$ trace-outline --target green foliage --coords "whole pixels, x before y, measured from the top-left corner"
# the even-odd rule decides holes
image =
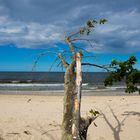
[[[88,112],[90,113],[94,116],[96,116],[100,113],[97,111],[92,109]]]
[[[80,34],[85,35],[83,34],[89,35],[91,31],[88,27],[84,26],[84,27],[80,29]]]
[[[110,85],[109,86],[113,85],[113,83],[118,81],[125,80],[126,86],[126,92],[132,93],[136,91],[139,91],[140,94],[140,90],[137,86],[139,83],[140,85],[140,71],[139,71],[133,67],[137,60],[136,59],[134,56],[130,56],[132,57],[129,57],[127,61],[123,61],[123,62],[115,60],[112,60],[111,65],[110,63],[110,67],[114,69],[114,71],[110,72],[109,76],[106,78],[104,82],[105,86],[106,86]]]
[[[100,19],[99,24],[106,24],[104,23],[108,21],[105,19]]]
[[[95,27],[96,24],[103,24],[108,21],[105,19],[100,19],[99,21],[95,20],[89,20],[86,22],[86,26],[82,27],[79,32],[80,34],[85,35],[83,34],[89,35],[91,31],[91,29]]]
[[[88,20],[87,22],[87,26],[92,28],[93,26],[94,28],[94,25],[92,21]]]

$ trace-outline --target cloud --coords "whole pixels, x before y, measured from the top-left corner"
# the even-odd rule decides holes
[[[14,21],[6,17],[0,17],[1,20],[2,18],[0,25],[0,44],[8,44],[12,43],[16,45],[18,47],[24,47],[28,48],[32,47],[34,48],[39,47],[44,45],[48,45],[50,43],[56,43],[60,41],[61,41],[62,36],[61,38],[62,33],[61,28],[62,27],[58,27],[53,25],[47,24],[47,25],[36,23],[29,22],[29,23],[24,22],[20,22]]]
[[[138,51],[140,51],[139,42],[140,44],[140,27],[139,29],[140,21],[140,12],[139,14],[137,10],[132,10],[134,11],[129,11],[114,13],[111,12],[107,15],[108,23],[103,26],[98,26],[95,31],[94,34],[94,41],[97,42],[93,45],[95,45],[95,50],[93,47],[92,51],[94,51],[97,53],[134,53]],[[91,48],[87,48],[90,49],[91,52]],[[105,51],[100,51],[103,50]]]
[[[46,1],[42,0],[13,0],[15,1],[7,0],[0,0],[0,45],[5,44],[14,44],[18,47],[31,48],[46,47],[53,45],[63,41],[65,35],[74,31],[80,27],[86,20],[93,17],[97,19],[104,17],[108,19],[108,23],[102,26],[98,26],[91,36],[94,41],[94,48],[87,47],[87,49],[96,53],[129,53],[136,52],[140,50],[139,43],[140,45],[140,31],[139,27],[140,23],[140,4],[139,0],[131,1],[133,0],[120,0],[116,1],[108,0],[97,0],[99,1],[91,0],[73,0],[69,1],[61,0]]]

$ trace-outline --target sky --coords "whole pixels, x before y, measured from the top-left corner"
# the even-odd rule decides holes
[[[97,64],[108,64],[112,59],[125,60],[131,55],[135,55],[137,58],[137,63],[135,66],[140,69],[140,14],[140,0],[68,0],[10,0],[0,0],[0,71],[32,71],[33,66],[34,62],[39,54],[48,51],[60,51],[60,53],[62,49],[68,48],[67,47],[64,41],[65,36],[78,30],[85,24],[87,20],[92,19],[98,19],[105,18],[109,21],[104,25],[98,26],[95,28],[90,36],[93,42],[93,47],[87,44],[81,43],[79,44],[96,57],[84,59],[83,61],[88,61]],[[56,57],[55,55],[50,53],[45,56],[41,57],[34,71],[49,71],[55,61]],[[53,71],[62,71],[62,68],[57,65],[60,61],[57,61],[55,66],[50,70]],[[93,67],[88,67],[83,69],[86,71],[104,71]]]

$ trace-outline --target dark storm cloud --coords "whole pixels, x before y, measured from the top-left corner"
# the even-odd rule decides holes
[[[78,16],[85,18],[89,17],[90,16],[96,16],[96,17],[100,15],[100,13],[109,12],[107,11],[119,12],[127,10],[131,10],[135,9],[135,8],[139,10],[140,6],[140,4],[139,0],[72,0],[68,1],[64,0],[1,0],[1,5],[3,5],[9,12],[10,17],[11,17],[17,20],[27,21],[44,22],[50,22],[52,23],[57,21],[58,20],[71,20],[71,15],[72,17],[78,14],[81,14]],[[76,20],[79,19],[77,16]],[[83,16],[81,15],[84,14]]]
[[[104,52],[123,52],[123,53],[140,50],[139,47],[140,41],[140,31],[139,27],[140,23],[140,0],[68,0],[21,0],[0,0],[0,44],[13,43],[20,47],[38,47],[49,44],[52,42],[54,43],[62,40],[65,34],[71,30],[73,30],[84,23],[87,19],[92,18],[100,18],[104,17],[108,19],[108,23],[104,26],[98,27],[93,37],[96,41],[93,51],[100,53],[102,52],[104,46]],[[87,45],[88,50],[89,49]]]

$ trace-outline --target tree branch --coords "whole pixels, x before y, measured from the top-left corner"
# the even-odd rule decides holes
[[[72,34],[68,36],[68,38],[72,38],[72,37],[77,35],[80,34],[80,31],[76,31],[78,32],[72,33]]]
[[[43,52],[38,54],[33,64],[32,71],[34,71],[34,69],[35,69],[37,64],[41,57],[48,55],[46,54],[50,54],[50,53],[55,55],[58,56],[59,59],[61,59],[61,61],[64,66],[64,67],[68,67],[65,65],[69,65],[62,56],[61,53],[50,51],[45,51]],[[68,52],[69,51],[65,51],[65,49],[62,53]],[[56,60],[55,59],[55,61],[56,61]],[[52,66],[51,65],[51,67],[52,67]]]
[[[85,124],[87,128],[91,125],[90,124],[99,116],[88,116],[85,120]]]
[[[91,52],[86,50],[86,49],[83,48],[78,46],[74,46],[74,48],[76,48],[80,50],[80,51],[84,50],[83,51],[89,54],[93,54]],[[94,55],[90,57],[96,57]]]
[[[66,69],[69,65],[62,56],[61,54],[58,54],[58,58],[62,61],[61,62]]]
[[[65,40],[65,41],[69,47],[71,51],[73,56],[75,56],[75,52],[74,47],[71,42],[69,37],[68,36]]]
[[[85,66],[83,65],[93,66],[107,70],[109,73],[109,69],[107,67],[95,64],[87,63],[83,63],[81,65]]]
[[[57,56],[54,61],[51,65],[49,69],[49,73],[51,71],[54,65],[58,59]]]
[[[37,54],[37,56],[33,64],[32,71],[34,71],[34,69],[35,69],[37,64],[41,57],[42,57],[48,54],[49,53],[51,53],[57,55],[57,53],[55,52],[50,51],[47,51]]]
[[[84,139],[88,138],[87,137],[87,131],[90,125],[98,116],[89,116],[86,118],[81,118],[80,129],[81,137]]]
[[[72,42],[77,41],[84,41],[88,42],[91,47],[93,48],[93,46],[90,40],[85,38],[76,38],[71,40]]]

